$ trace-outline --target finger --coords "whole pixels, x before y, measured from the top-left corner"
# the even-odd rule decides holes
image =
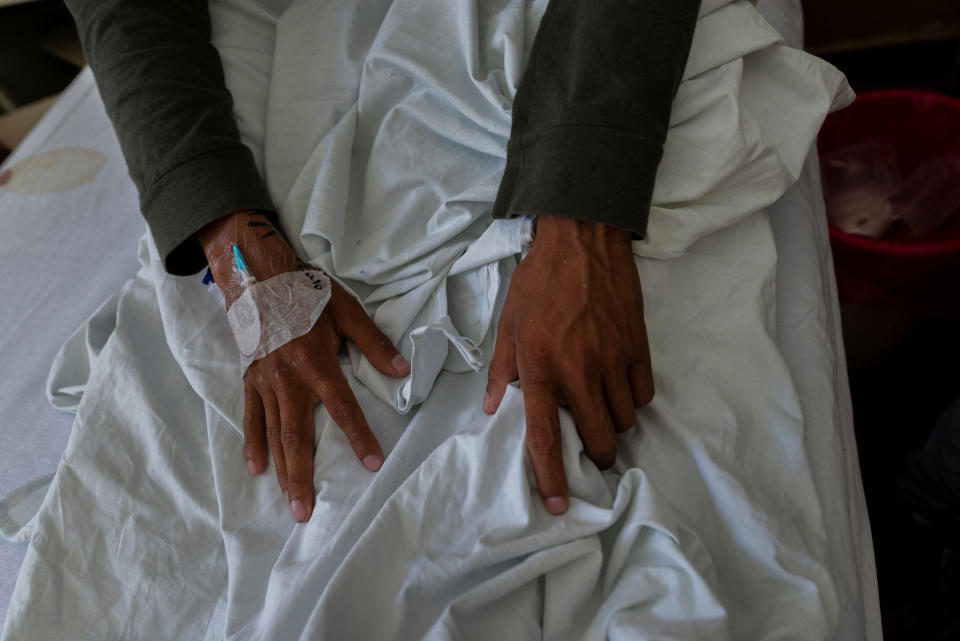
[[[565,512],[569,504],[569,492],[563,464],[561,436],[556,396],[545,385],[522,385],[526,422],[526,443],[534,471],[539,494],[544,505],[551,514],[559,515]]]
[[[398,377],[407,376],[410,372],[410,364],[402,355],[390,339],[381,332],[359,302],[352,300],[339,313],[337,324],[342,334],[353,341],[376,369],[385,375]]]
[[[286,466],[281,438],[281,419],[276,396],[271,392],[260,393],[265,413],[267,443],[273,460],[279,486],[282,492],[287,493]]]
[[[488,383],[483,401],[483,411],[488,415],[496,412],[504,396],[507,385],[518,379],[517,357],[511,324],[501,316],[498,330],[495,348],[488,372]]]
[[[607,375],[604,381],[604,391],[608,412],[613,422],[613,426],[617,433],[625,432],[636,425],[636,410],[634,406],[630,380],[627,368],[625,368]]]
[[[384,455],[368,424],[360,406],[353,392],[342,373],[338,368],[333,375],[324,379],[319,390],[322,401],[333,419],[344,433],[358,458],[369,471],[377,471],[383,463]]]
[[[586,383],[583,387],[565,390],[565,397],[572,413],[587,456],[602,470],[611,468],[616,461],[617,449],[616,434],[609,415],[602,387],[599,383],[594,384]]]
[[[281,421],[281,443],[286,469],[286,490],[292,516],[296,522],[308,522],[313,509],[315,498],[313,480],[313,443],[314,431],[313,408],[315,404],[307,394],[299,394],[295,392],[281,391],[277,396]]]
[[[638,408],[646,406],[653,400],[655,392],[653,374],[648,351],[644,356],[636,360],[629,368],[629,377],[632,396],[634,407]]]
[[[245,406],[243,423],[244,429],[244,450],[249,471],[255,475],[261,474],[267,467],[266,423],[264,406],[260,396],[255,387],[249,383],[245,383],[244,387],[245,397]]]
[[[634,343],[635,347],[634,356],[630,364],[628,373],[634,405],[637,409],[651,403],[654,396],[654,388],[652,366],[648,338],[642,314],[634,329]]]

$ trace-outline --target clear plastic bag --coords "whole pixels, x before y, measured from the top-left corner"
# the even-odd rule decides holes
[[[960,154],[933,157],[924,161],[907,177],[893,201],[894,210],[898,216],[914,233],[923,234],[935,231],[960,208]]]
[[[875,138],[859,144],[839,149],[825,155],[822,162],[824,193],[829,220],[836,227],[845,232],[880,238],[898,218],[891,198],[900,191],[901,186],[896,157],[896,151],[891,142],[883,139]]]

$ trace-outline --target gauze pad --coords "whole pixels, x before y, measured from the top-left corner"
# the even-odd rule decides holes
[[[249,286],[227,311],[227,317],[241,355],[241,376],[243,376],[251,363],[265,356],[290,341],[307,333],[317,321],[331,296],[331,281],[327,275],[317,270],[287,272]]]

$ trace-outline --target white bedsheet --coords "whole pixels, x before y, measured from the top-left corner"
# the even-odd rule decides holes
[[[458,400],[482,395],[483,376],[441,374],[427,403],[409,418],[400,417],[366,391],[404,410],[424,396],[414,383],[406,390],[387,389],[354,364],[367,386],[359,391],[390,458],[375,479],[358,478],[338,433],[320,412],[318,471],[321,495],[312,525],[290,530],[276,488],[242,477],[237,435],[223,417],[237,424],[236,394],[216,380],[232,358],[217,326],[217,307],[204,304],[198,284],[162,276],[153,257],[119,302],[119,327],[104,350],[112,367],[96,367],[58,481],[47,503],[31,550],[66,552],[70,545],[56,539],[89,530],[89,515],[77,509],[95,489],[98,530],[92,538],[101,555],[70,554],[62,560],[70,576],[102,571],[103,556],[132,563],[139,573],[78,602],[54,625],[91,623],[85,609],[110,596],[124,603],[173,580],[166,561],[200,579],[185,596],[196,608],[178,619],[186,636],[200,627],[217,639],[222,621],[240,639],[258,629],[280,639],[304,628],[351,636],[339,626],[378,622],[396,632],[422,630],[431,608],[462,594],[456,609],[436,618],[437,625],[464,626],[476,615],[491,623],[509,621],[507,611],[535,628],[542,606],[546,623],[576,633],[578,624],[566,625],[564,613],[578,611],[561,600],[563,590],[602,627],[631,627],[630,615],[660,618],[676,629],[700,627],[708,635],[751,636],[766,625],[759,599],[777,600],[788,593],[812,638],[826,638],[837,618],[816,488],[809,477],[797,404],[786,369],[774,359],[772,278],[776,264],[770,228],[764,215],[739,218],[780,194],[775,190],[754,196],[747,207],[716,209],[707,225],[686,224],[705,237],[677,260],[638,261],[647,291],[655,362],[671,363],[658,370],[658,402],[642,415],[645,431],[629,442],[616,474],[603,476],[568,451],[568,473],[579,499],[567,524],[542,517],[524,479],[516,392],[492,421]],[[648,588],[651,574],[681,578],[679,587],[661,590],[661,607],[641,607],[616,616],[590,604],[590,568],[604,571],[609,589],[605,607],[617,607],[619,593],[639,577]],[[673,255],[698,238],[666,224],[638,254]],[[99,631],[137,637],[130,624],[157,625],[157,610],[131,623],[120,606],[98,619]],[[817,120],[810,111],[808,127],[783,146],[787,170],[798,171]],[[148,507],[186,516],[154,536],[150,512],[127,502],[148,495],[159,502]],[[750,389],[750,372],[761,370],[756,389],[773,386],[766,404],[729,404]],[[421,343],[430,357],[416,365],[431,384],[431,364],[446,358],[446,339]],[[120,430],[129,418],[147,430],[119,443],[96,422],[105,418]],[[415,621],[382,610],[402,583]],[[35,593],[38,603],[10,615],[21,631],[38,622],[43,596]],[[703,302],[698,318],[678,322],[676,300]],[[24,574],[45,575],[51,554],[32,554]],[[743,462],[741,448],[785,455],[787,460]],[[137,469],[157,470],[180,490],[132,477]],[[738,346],[745,379],[717,384],[724,372],[736,367]],[[691,388],[709,392],[703,407],[683,407]],[[293,576],[309,605],[285,600]],[[277,605],[257,618],[244,606],[263,600]],[[184,530],[191,548],[170,548],[173,530]],[[382,560],[375,586],[368,577],[370,556]],[[739,327],[728,327],[717,309],[738,313]],[[157,348],[161,322],[174,355]],[[370,264],[348,262],[335,272],[341,276]],[[637,552],[618,561],[616,540]],[[105,469],[89,470],[90,460],[113,460]],[[754,573],[768,582],[736,587]],[[307,251],[318,262],[336,266],[336,259]],[[675,208],[667,214],[697,214],[696,208]],[[676,376],[685,355],[693,370]],[[395,275],[378,263],[381,277],[396,282]],[[323,612],[352,613],[344,623]],[[577,449],[566,421],[566,448]],[[35,576],[20,592],[41,589]],[[478,329],[462,317],[450,326]],[[578,577],[586,582],[581,593],[569,587]],[[736,276],[734,291],[716,287]],[[462,474],[463,484],[447,482],[453,471]],[[676,569],[659,574],[650,568],[665,564]],[[278,177],[270,186],[283,194],[284,182]],[[423,549],[438,555],[424,566]],[[303,197],[308,219],[313,193]],[[362,587],[367,603],[351,598]],[[714,231],[727,211],[726,230]],[[505,500],[491,508],[491,492]],[[698,335],[710,353],[698,353]],[[201,326],[213,332],[196,341]],[[418,573],[402,563],[407,553]],[[627,459],[639,468],[624,474]],[[266,507],[249,515],[250,503]],[[785,468],[800,474],[784,480]],[[776,423],[767,435],[759,426]],[[766,488],[744,482],[762,479]],[[670,618],[685,611],[684,623]],[[113,308],[102,319],[109,327]]]
[[[808,160],[803,176],[769,211],[778,253],[777,282],[778,299],[777,314],[778,345],[791,372],[801,403],[805,423],[804,441],[819,496],[830,541],[829,555],[837,590],[841,615],[835,636],[837,640],[855,639],[882,640],[878,587],[870,527],[859,469],[836,290],[817,160],[814,152]]]

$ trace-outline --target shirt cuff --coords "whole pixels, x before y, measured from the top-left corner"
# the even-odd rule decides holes
[[[194,234],[210,222],[238,211],[261,210],[275,218],[275,208],[249,150],[244,147],[218,150],[201,155],[177,167],[140,194],[141,207],[167,271],[174,275],[189,275],[199,272],[207,263],[202,247]]]
[[[607,127],[571,125],[554,127],[523,135],[508,144],[507,163],[492,213],[494,218],[510,218],[525,215],[551,215],[600,223],[629,230],[639,239],[645,236],[656,173],[662,154],[662,143],[630,132]]]

